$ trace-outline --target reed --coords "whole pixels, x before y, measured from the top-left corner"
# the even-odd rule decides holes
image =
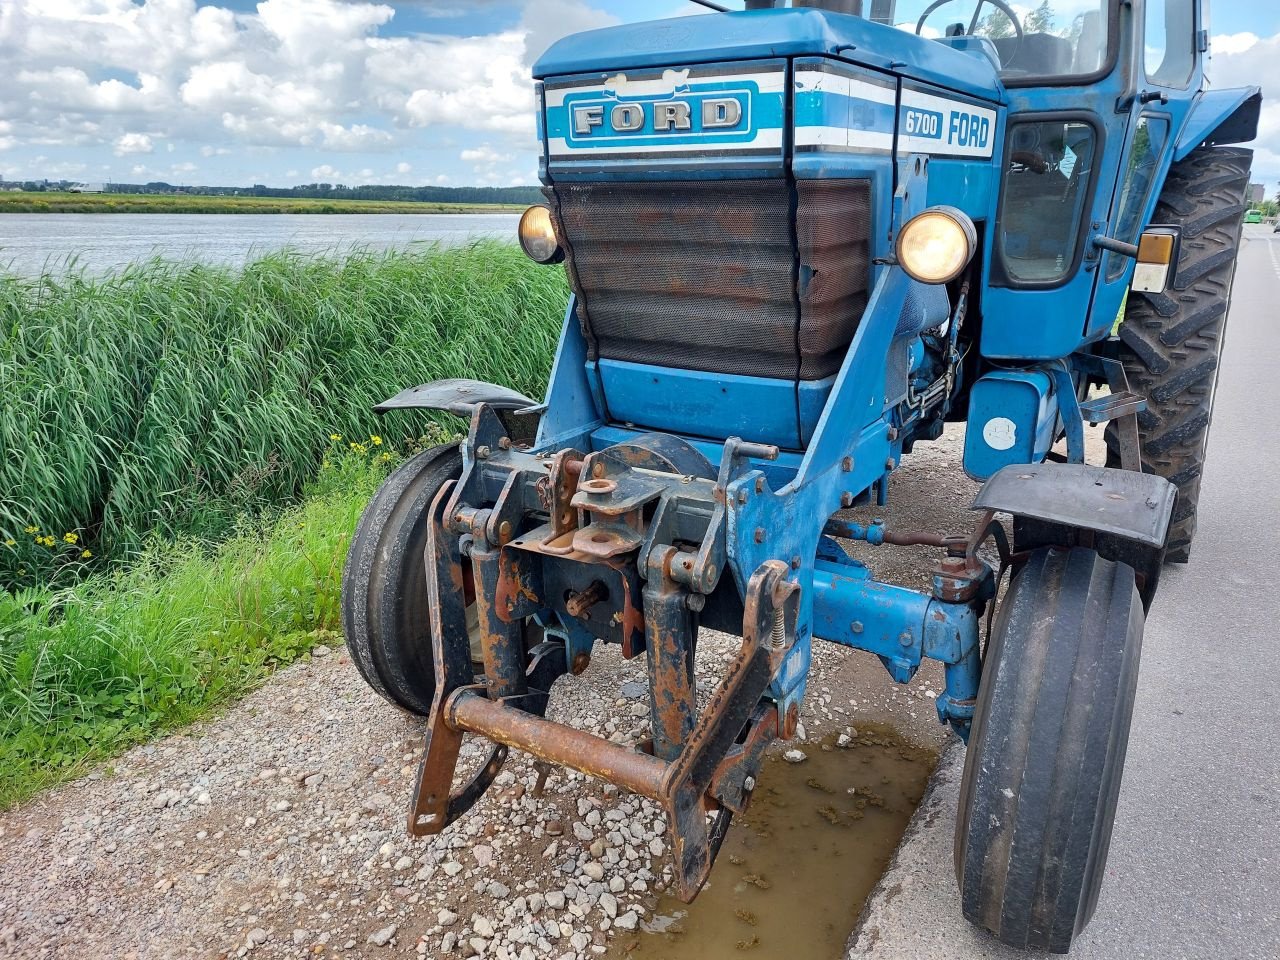
[[[562,271],[534,266],[512,245],[484,242],[461,248],[319,257],[277,252],[239,269],[154,260],[102,279],[74,273],[0,280],[0,586],[11,589],[73,582],[105,561],[132,560],[150,539],[216,542],[243,516],[296,499],[333,443],[400,448],[422,434],[431,417],[416,412],[374,416],[370,407],[406,386],[439,378],[463,376],[495,381],[539,398],[545,386],[568,294]]]

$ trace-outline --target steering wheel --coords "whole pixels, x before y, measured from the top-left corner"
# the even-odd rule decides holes
[[[1014,27],[1016,39],[1020,44],[1024,36],[1024,31],[1018,16],[1005,0],[978,0],[970,23],[966,33],[971,36],[975,33],[979,20],[979,16],[985,4],[990,4],[1006,15]],[[923,12],[919,18],[915,31],[917,36],[921,35],[926,21],[933,12],[954,0],[935,0]],[[1010,59],[1016,59],[1016,52]]]

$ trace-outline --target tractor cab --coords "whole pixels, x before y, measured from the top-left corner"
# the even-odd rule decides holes
[[[512,748],[609,781],[660,804],[671,836],[670,889],[691,900],[706,881],[727,828],[749,804],[765,750],[797,732],[816,639],[875,655],[895,681],[908,682],[926,658],[944,665],[938,717],[969,744],[957,829],[956,868],[965,915],[1010,945],[1064,952],[1091,916],[1101,882],[1123,763],[1144,621],[1165,561],[1187,561],[1241,223],[1260,91],[1204,89],[1204,4],[1190,0],[1048,0],[1029,10],[997,0],[748,0],[745,10],[610,27],[561,39],[534,66],[543,203],[521,217],[518,239],[531,260],[564,271],[572,292],[544,401],[474,380],[411,387],[377,409],[443,409],[467,418],[466,440],[423,453],[396,470],[360,520],[344,578],[344,623],[354,662],[385,698],[426,718],[428,732],[408,825],[414,835],[442,832],[489,788]],[[948,422],[966,424],[962,469],[981,484],[972,531],[892,529],[853,520],[847,508],[888,500],[891,476],[916,443],[937,439]],[[604,643],[648,665],[649,736],[627,745],[544,719],[556,679],[584,671]],[[927,592],[882,581],[846,548],[854,540],[886,551],[923,546],[938,552]],[[742,636],[710,698],[697,696],[693,654],[703,628]],[[465,732],[493,742],[488,762],[452,787]],[[1107,462],[1085,463],[1085,425],[1106,424]]]

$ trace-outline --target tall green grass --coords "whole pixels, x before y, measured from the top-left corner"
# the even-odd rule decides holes
[[[315,483],[308,485],[308,499],[267,519],[242,520],[236,532],[216,548],[193,542],[155,543],[126,570],[89,578],[69,589],[26,589],[13,594],[0,591],[0,809],[15,803],[44,787],[79,774],[90,764],[163,731],[188,723],[246,692],[278,668],[306,656],[315,646],[336,642],[340,625],[340,578],[347,545],[360,513],[395,460],[393,456],[342,449],[326,460]]]
[[[489,242],[463,248],[323,258],[274,253],[240,270],[156,261],[101,280],[76,275],[0,280],[0,587],[15,588],[76,579],[84,563],[135,557],[149,537],[215,540],[240,516],[296,497],[336,435],[346,443],[395,445],[422,433],[424,416],[405,412],[377,419],[370,407],[402,388],[436,378],[466,376],[503,383],[538,398],[544,389],[567,294],[562,271],[535,266],[513,246]]]

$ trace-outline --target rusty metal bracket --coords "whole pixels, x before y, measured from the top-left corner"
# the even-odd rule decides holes
[[[451,481],[442,486],[432,503],[427,515],[428,535],[425,553],[435,676],[435,690],[421,762],[417,774],[408,823],[408,833],[417,836],[438,833],[470,808],[496,776],[507,753],[496,748],[483,768],[460,793],[449,794],[461,747],[462,734],[444,723],[443,707],[451,693],[474,682],[466,617],[462,560],[457,537],[449,533],[445,521],[455,484]]]
[[[788,578],[789,566],[773,559],[762,564],[749,580],[744,612],[742,644],[683,751],[668,770],[663,786],[673,843],[674,891],[683,902],[691,902],[707,879],[734,808],[726,805],[715,816],[709,828],[702,799],[711,787],[722,764],[734,748],[794,640],[794,629],[798,612],[799,586]],[[743,763],[743,779],[757,770],[748,771]]]

